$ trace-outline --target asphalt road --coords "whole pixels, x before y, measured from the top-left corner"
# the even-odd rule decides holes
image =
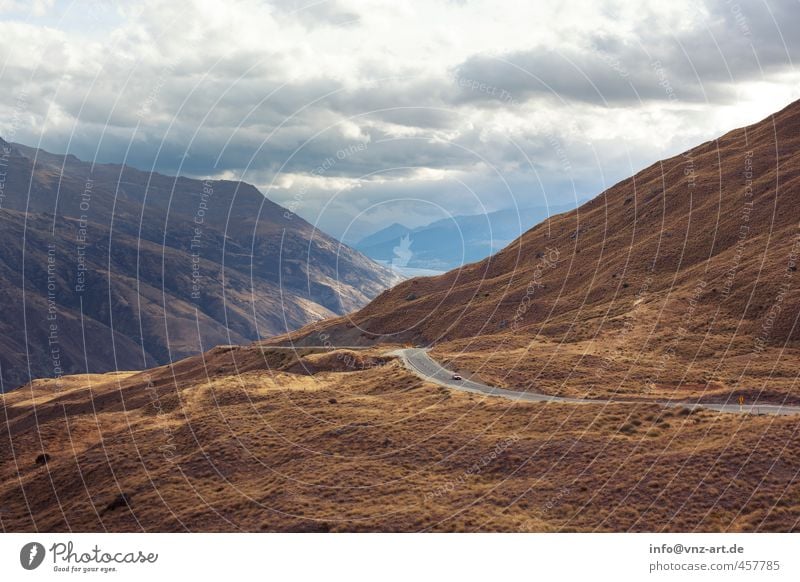
[[[702,403],[682,401],[604,400],[568,398],[529,392],[516,391],[494,387],[467,379],[457,380],[452,379],[453,372],[443,367],[429,356],[426,348],[408,348],[391,352],[400,358],[408,369],[423,379],[441,386],[466,392],[500,397],[523,402],[552,402],[587,405],[592,404],[607,404],[616,403],[639,404],[654,403],[669,407],[703,408],[728,413],[779,415],[800,414],[800,406],[778,405],[749,405]]]

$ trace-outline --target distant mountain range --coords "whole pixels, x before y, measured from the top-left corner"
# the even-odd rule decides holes
[[[554,206],[504,210],[478,215],[465,215],[439,220],[424,226],[411,228],[395,223],[364,238],[354,245],[356,249],[373,259],[389,266],[400,272],[419,269],[445,271],[457,268],[462,265],[479,261],[501,250],[530,228],[551,216],[574,209],[577,204],[567,204]]]
[[[0,140],[0,293],[3,309],[0,313],[0,380],[5,391],[35,378],[72,373],[144,368],[195,354],[219,344],[242,343],[294,329],[310,322],[356,309],[398,280],[390,271],[312,227],[307,222],[264,197],[254,186],[240,182],[169,177],[115,164],[95,164]]]

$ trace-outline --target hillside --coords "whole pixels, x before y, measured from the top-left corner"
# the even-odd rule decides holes
[[[0,437],[3,475],[0,479],[0,525],[6,531],[797,531],[799,510],[797,418],[663,407],[660,400],[797,403],[796,379],[800,354],[797,343],[798,159],[800,103],[771,117],[646,169],[573,212],[551,218],[490,259],[438,277],[408,281],[383,293],[357,313],[313,324],[289,334],[244,346],[222,346],[170,365],[144,371],[38,380],[2,397],[4,423]],[[460,373],[517,389],[609,399],[599,403],[532,403],[456,391],[420,380],[391,355],[397,346],[409,343],[431,344],[433,357]]]
[[[263,350],[253,346],[220,348],[178,364],[141,373],[123,373],[39,381],[2,397],[5,422],[0,429],[0,456],[14,461],[0,464],[0,527],[4,531],[84,532],[89,531],[249,531],[253,532],[402,531],[797,531],[800,491],[796,417],[768,417],[666,409],[656,404],[592,406],[517,403],[456,392],[423,383],[378,349],[371,352]]]
[[[797,273],[800,232],[800,101],[771,116],[653,165],[619,183],[576,210],[549,218],[491,258],[434,278],[413,279],[395,287],[352,316],[308,328],[281,340],[308,345],[323,332],[337,345],[371,344],[386,341],[436,346],[434,351],[495,384],[582,395],[613,392],[695,396],[712,392],[726,398],[745,392],[749,398],[776,390],[779,399],[792,391],[800,340],[800,277]]]
[[[6,391],[36,378],[72,373],[140,369],[173,361],[220,344],[243,343],[291,330],[320,319],[353,311],[397,280],[391,272],[331,238],[263,196],[254,186],[239,182],[176,178],[111,164],[93,164],[2,141],[4,179],[0,209],[0,292],[4,309],[0,317],[0,363],[2,386]]]

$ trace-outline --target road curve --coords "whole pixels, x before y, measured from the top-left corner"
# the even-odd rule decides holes
[[[407,368],[421,378],[434,384],[461,391],[500,397],[523,402],[552,402],[587,405],[592,404],[645,404],[652,403],[674,408],[683,407],[692,409],[703,408],[728,413],[739,413],[765,415],[779,415],[800,414],[800,406],[778,405],[749,405],[706,403],[679,401],[611,400],[569,398],[536,393],[516,391],[494,387],[467,379],[452,380],[453,372],[443,367],[429,356],[426,348],[405,348],[390,353],[399,357]]]

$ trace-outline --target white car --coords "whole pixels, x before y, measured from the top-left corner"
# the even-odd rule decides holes
[[[453,374],[452,376],[452,380],[459,381],[463,380],[463,378],[461,375],[457,374]]]

